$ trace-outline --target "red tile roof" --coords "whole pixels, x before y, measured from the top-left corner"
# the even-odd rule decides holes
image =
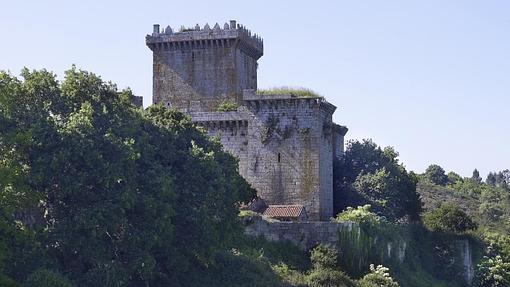
[[[267,209],[264,211],[263,215],[267,217],[274,218],[297,218],[301,216],[304,211],[304,207],[301,205],[269,205]]]

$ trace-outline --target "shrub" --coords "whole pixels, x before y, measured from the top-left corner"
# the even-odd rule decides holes
[[[26,287],[72,287],[73,285],[69,280],[60,274],[47,269],[39,269],[30,275],[23,286]]]
[[[350,278],[344,273],[342,271],[330,269],[313,269],[311,273],[307,276],[307,280],[308,286],[313,287],[347,287],[354,286],[354,284]]]
[[[314,248],[311,252],[311,256],[310,256],[312,264],[315,269],[334,269],[337,264],[337,254],[336,250],[321,244]]]
[[[313,267],[307,278],[307,282],[309,286],[314,287],[339,286],[354,286],[352,280],[344,273],[337,268],[337,251],[324,245],[319,245],[311,251],[311,259]]]
[[[383,219],[376,214],[370,211],[371,205],[368,204],[363,206],[359,206],[356,208],[349,207],[344,211],[336,216],[333,220],[337,222],[341,222],[350,221],[361,224],[378,225]]]
[[[474,281],[472,286],[477,287],[499,287],[510,286],[510,263],[503,260],[501,256],[498,255],[492,258],[484,257],[484,258],[477,267],[477,271],[475,276]]]
[[[234,102],[229,101],[225,101],[221,103],[220,103],[217,108],[216,111],[219,112],[223,112],[236,111],[237,109],[237,104]]]
[[[451,185],[458,183],[463,181],[462,177],[458,174],[452,171],[447,174],[448,182]]]
[[[281,279],[290,284],[293,286],[307,286],[303,284],[307,281],[307,276],[302,273],[296,270],[290,268],[287,264],[283,263],[278,263],[280,264],[273,265],[272,268],[274,273],[278,275]]]
[[[390,276],[388,268],[381,265],[378,265],[376,268],[372,263],[370,266],[370,272],[366,275],[358,282],[360,287],[399,287],[399,284]]]
[[[469,215],[456,205],[450,204],[443,204],[438,208],[433,210],[425,214],[423,218],[424,223],[430,230],[435,231],[447,231],[451,232],[460,233],[465,232],[469,230],[473,230],[477,228],[477,224],[473,221]]]
[[[257,90],[257,94],[262,95],[270,95],[287,94],[293,96],[300,97],[319,98],[317,97],[323,98],[319,94],[310,89],[305,88],[285,87],[276,87],[278,88],[274,88]]]

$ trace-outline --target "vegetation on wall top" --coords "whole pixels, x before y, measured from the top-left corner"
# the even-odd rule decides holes
[[[275,88],[262,89],[256,90],[257,94],[262,95],[290,95],[295,97],[312,98],[322,98],[322,96],[312,90],[307,88],[291,87],[273,87]]]

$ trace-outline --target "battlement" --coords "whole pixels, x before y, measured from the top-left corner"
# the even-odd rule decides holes
[[[198,24],[193,28],[184,28],[179,31],[175,31],[169,26],[161,30],[159,24],[154,25],[152,34],[146,36],[146,45],[154,51],[159,49],[168,50],[179,49],[177,50],[215,47],[227,47],[236,44],[247,53],[256,59],[260,58],[263,54],[263,39],[246,28],[243,25],[237,24],[235,20],[231,20],[230,24],[225,23],[222,29],[217,22],[212,29],[207,23],[202,28]]]
[[[300,96],[290,93],[260,94],[255,90],[251,89],[243,90],[243,100],[249,108],[258,110],[259,108],[264,106],[278,108],[279,106],[282,107],[286,105],[315,107],[318,106],[322,109],[331,114],[333,114],[337,107],[330,103],[325,100],[324,97],[318,96]]]
[[[248,116],[244,113],[239,111],[231,111],[229,112],[204,112],[190,113],[193,122],[198,123],[218,122],[229,123],[243,123],[247,125],[248,120]]]

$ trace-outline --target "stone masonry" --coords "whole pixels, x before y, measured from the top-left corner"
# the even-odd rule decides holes
[[[262,39],[234,21],[221,27],[217,23],[212,29],[207,25],[175,33],[169,26],[161,32],[158,24],[151,35],[147,35],[146,44],[153,52],[153,104],[161,103],[168,107],[177,108],[191,115],[194,122],[205,127],[210,135],[218,136],[225,149],[239,159],[239,172],[257,191],[258,195],[269,204],[286,204],[303,205],[310,220],[329,220],[333,215],[333,157],[342,157],[344,136],[348,128],[332,123],[332,115],[337,108],[321,97],[300,97],[290,94],[260,95],[257,91],[257,61],[263,54]],[[218,105],[226,102],[236,103],[238,107],[236,111],[216,112]]]
[[[257,61],[263,54],[263,44],[261,39],[240,25],[236,25],[236,21],[230,21],[230,24],[225,24],[223,30],[217,23],[212,29],[207,25],[201,29],[198,25],[192,29],[188,29],[184,32],[174,32],[170,26],[159,32],[159,25],[154,25],[153,35],[148,35],[146,39],[147,46],[153,51],[153,103],[163,102],[167,107],[175,107],[184,111],[214,111],[218,104],[226,100],[239,103],[244,89],[257,89]]]

